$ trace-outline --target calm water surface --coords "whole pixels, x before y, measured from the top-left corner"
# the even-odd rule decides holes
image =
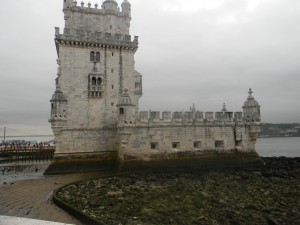
[[[256,150],[260,156],[274,156],[279,157],[277,156],[294,157],[300,157],[300,137],[285,137],[281,138],[259,138],[257,141],[256,146]]]

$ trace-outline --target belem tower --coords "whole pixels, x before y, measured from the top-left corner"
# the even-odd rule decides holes
[[[55,28],[55,41],[58,57],[57,61],[58,67],[56,82],[56,90],[51,99],[51,116],[50,120],[56,143],[56,148],[54,164],[58,165],[72,163],[75,170],[82,165],[92,165],[97,167],[108,162],[117,162],[128,165],[137,162],[150,164],[160,161],[166,164],[169,160],[205,158],[209,156],[215,158],[233,155],[255,155],[255,144],[261,126],[260,119],[260,106],[254,98],[250,88],[249,95],[242,108],[244,112],[232,112],[227,110],[225,104],[220,112],[204,112],[196,110],[195,106],[184,112],[180,111],[176,112],[139,111],[139,100],[143,94],[142,75],[135,68],[134,54],[138,49],[139,40],[137,36],[132,37],[129,32],[131,17],[131,4],[126,0],[119,6],[115,0],[105,0],[102,5],[79,3],[73,0],[63,0],[63,8],[65,23],[65,29]]]

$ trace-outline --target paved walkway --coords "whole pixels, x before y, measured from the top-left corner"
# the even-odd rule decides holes
[[[18,217],[0,216],[0,224],[3,225],[68,225],[64,223],[59,223],[55,222],[45,221],[33,219],[22,218]]]
[[[87,174],[63,175],[49,176],[40,179],[19,181],[12,184],[5,185],[0,187],[0,215],[23,217],[63,223],[73,224],[80,225],[85,225],[73,217],[63,210],[58,207],[53,203],[51,199],[53,190],[58,188],[66,184],[76,181],[93,177],[100,176],[102,173],[89,173]],[[0,217],[0,225],[4,225],[3,224]]]

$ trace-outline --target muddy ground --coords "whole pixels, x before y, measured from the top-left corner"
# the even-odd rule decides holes
[[[221,171],[203,171],[196,173],[149,173],[145,174],[135,173],[120,177],[116,176],[107,178],[96,178],[69,185],[57,193],[59,198],[102,222],[109,225],[118,224],[205,224],[265,224],[269,225],[284,224],[289,224],[293,225],[300,224],[300,158],[263,158],[265,164],[264,168]]]
[[[0,186],[5,185],[9,185],[18,181],[26,180],[31,179],[41,179],[43,176],[43,174],[46,169],[50,164],[50,162],[34,162],[30,163],[26,162],[28,163],[12,163],[0,164]]]

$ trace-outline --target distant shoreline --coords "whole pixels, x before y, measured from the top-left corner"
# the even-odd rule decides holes
[[[300,136],[260,136],[257,138],[300,138]]]

